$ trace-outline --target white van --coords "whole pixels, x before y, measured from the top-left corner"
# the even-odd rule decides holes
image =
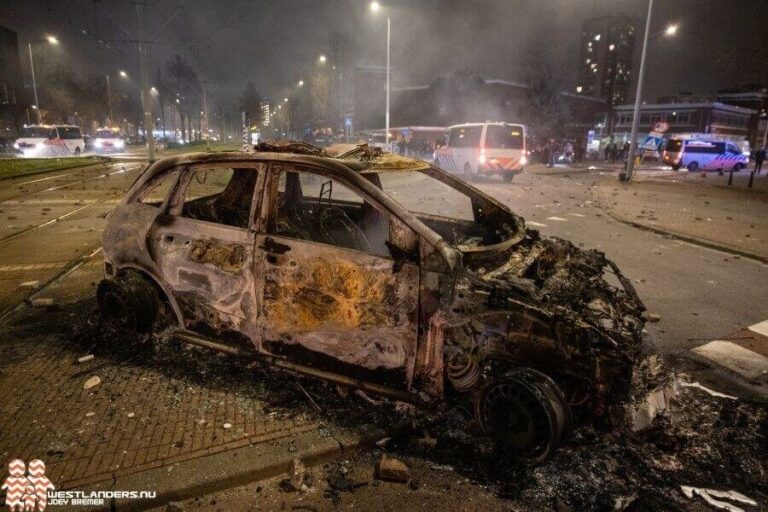
[[[22,151],[25,157],[75,156],[80,156],[85,149],[85,142],[79,126],[70,125],[30,125],[22,129],[21,137],[16,140],[14,147]]]
[[[514,175],[522,172],[527,160],[525,127],[521,124],[515,124],[500,122],[486,122],[484,123],[471,123],[452,126],[446,130],[440,147],[435,151],[434,156],[436,165],[450,172],[464,174],[468,181],[479,175],[501,175],[505,181],[511,181]]]
[[[738,171],[746,167],[749,162],[749,156],[744,154],[738,146],[731,141],[670,138],[662,154],[662,161],[677,170],[683,166],[692,172],[699,170],[731,170]]]

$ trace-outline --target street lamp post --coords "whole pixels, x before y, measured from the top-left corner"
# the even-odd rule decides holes
[[[626,172],[625,176],[619,175],[620,180],[624,179],[628,182],[631,181],[634,169],[634,159],[637,142],[637,133],[639,128],[640,110],[642,99],[642,91],[646,58],[651,20],[652,14],[653,0],[649,0],[641,57],[636,93],[630,139],[630,143],[626,167]]]
[[[41,113],[38,100],[38,94],[37,90],[35,68],[32,49],[32,40],[28,44],[28,50],[30,62],[32,83],[33,83],[34,103],[35,101],[34,108],[37,112],[37,121],[39,125],[42,122]],[[58,45],[59,43],[58,39],[54,36],[48,35],[45,40],[52,45]]]
[[[38,96],[36,82],[35,69],[31,42],[28,42],[28,48],[30,61],[31,71],[31,75],[33,87],[33,91],[35,104],[35,108],[37,115],[37,123],[41,125],[41,115],[39,107]]]
[[[388,151],[391,150],[389,142],[390,136],[390,89],[391,83],[390,76],[391,32],[391,18],[387,15],[387,27],[386,60],[386,86],[385,119],[385,146]],[[373,12],[377,12],[380,10],[381,6],[377,0],[370,3],[370,7]]]
[[[108,99],[109,113],[109,123],[110,127],[111,127],[113,120],[113,113],[111,95],[111,91],[110,78],[108,74],[106,76],[106,82]]]

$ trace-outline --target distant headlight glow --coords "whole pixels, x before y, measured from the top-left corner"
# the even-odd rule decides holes
[[[525,165],[529,162],[528,161],[527,157],[523,155],[520,159],[520,163],[521,165]]]

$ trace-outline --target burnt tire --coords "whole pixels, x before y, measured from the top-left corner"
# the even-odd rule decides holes
[[[97,289],[97,302],[102,316],[107,323],[120,332],[133,335],[146,335],[152,332],[159,311],[160,301],[155,286],[140,275],[134,272],[129,272],[112,279],[105,279],[101,281]]]
[[[539,464],[548,458],[562,441],[569,435],[572,423],[570,410],[562,392],[554,381],[541,372],[528,368],[519,368],[492,380],[485,385],[475,399],[475,414],[481,429],[487,434],[496,438],[505,449],[531,464]]]

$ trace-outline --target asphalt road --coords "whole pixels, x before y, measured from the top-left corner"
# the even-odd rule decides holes
[[[658,351],[666,354],[680,352],[767,318],[768,312],[765,291],[768,286],[768,267],[762,264],[643,231],[614,221],[602,212],[598,205],[596,181],[616,179],[611,175],[597,171],[549,176],[524,173],[508,185],[495,178],[482,179],[475,185],[507,204],[543,234],[568,238],[581,247],[602,249],[631,278],[650,312],[661,314],[661,322],[647,326],[656,337]],[[4,311],[18,303],[33,290],[67,269],[72,263],[90,255],[97,257],[105,215],[135,179],[143,166],[132,162],[53,173],[6,181],[0,194],[0,262],[0,307]],[[440,197],[440,191],[424,190],[422,183],[405,181],[397,184],[397,197],[404,201],[415,199],[442,202],[441,211],[447,214],[460,206]]]

